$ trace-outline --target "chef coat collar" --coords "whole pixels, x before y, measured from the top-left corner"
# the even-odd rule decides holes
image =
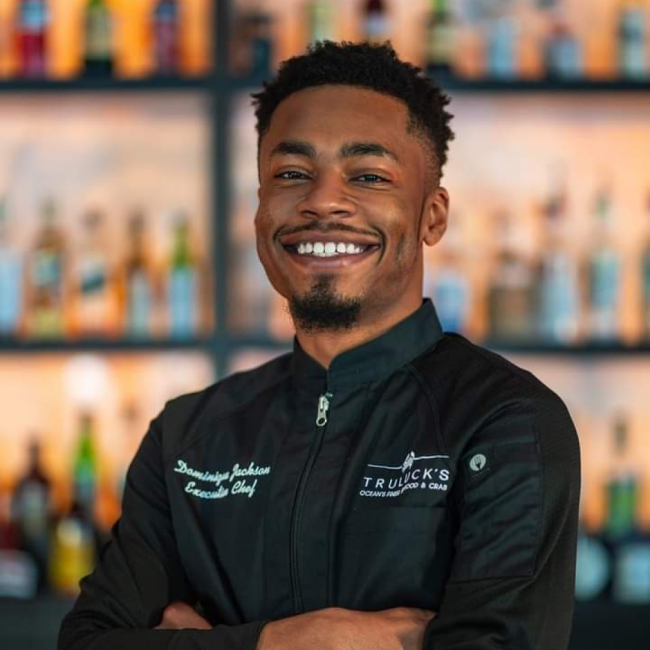
[[[304,351],[295,335],[293,339],[292,372],[294,382],[298,389],[306,388],[318,391],[327,390],[333,392],[340,388],[348,388],[377,380],[392,373],[419,356],[438,341],[443,333],[435,308],[430,298],[424,298],[419,308],[410,315],[376,338],[341,353],[332,360],[328,370]]]

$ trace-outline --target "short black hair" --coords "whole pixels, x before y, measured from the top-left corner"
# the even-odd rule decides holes
[[[269,127],[273,113],[282,100],[299,90],[320,85],[338,84],[364,87],[399,99],[406,105],[409,115],[408,129],[424,139],[424,143],[432,155],[432,168],[436,176],[441,177],[443,167],[447,160],[448,143],[455,137],[449,124],[453,116],[445,108],[451,100],[431,78],[426,75],[421,68],[399,59],[390,42],[378,43],[361,42],[357,43],[344,41],[339,43],[325,40],[316,42],[308,46],[307,53],[292,57],[282,62],[274,79],[263,83],[263,91],[251,94],[257,121],[256,127],[258,134],[258,156],[261,140]]]

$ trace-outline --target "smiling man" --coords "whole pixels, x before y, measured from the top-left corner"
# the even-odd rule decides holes
[[[286,299],[296,330],[292,351],[252,370],[231,375],[200,392],[170,401],[154,421],[129,469],[121,518],[92,575],[82,581],[81,595],[60,629],[59,650],[158,648],[221,650],[562,650],[567,648],[572,616],[580,469],[578,438],[562,399],[527,371],[455,333],[443,333],[431,300],[423,297],[423,246],[434,246],[445,233],[450,196],[440,183],[451,133],[447,97],[415,67],[399,60],[390,46],[324,42],[283,64],[276,78],[254,96],[259,137],[259,206],[255,220],[258,252],[273,288]]]

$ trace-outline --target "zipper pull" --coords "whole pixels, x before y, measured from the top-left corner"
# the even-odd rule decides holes
[[[329,399],[334,395],[328,392],[326,394],[319,396],[318,410],[316,422],[317,426],[324,426],[327,422],[327,413],[329,409],[330,403]]]

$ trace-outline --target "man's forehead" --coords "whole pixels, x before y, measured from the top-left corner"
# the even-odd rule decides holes
[[[363,154],[363,144],[368,145],[367,152],[373,155],[381,148],[396,160],[400,158],[399,151],[406,143],[408,113],[406,107],[400,100],[363,88],[343,86],[325,86],[305,89],[292,94],[279,104],[271,120],[270,127],[265,137],[266,155],[270,156],[279,149],[285,154],[292,148],[285,143],[303,143],[306,155],[309,146],[316,148],[326,146],[346,156],[352,151],[357,155]]]

